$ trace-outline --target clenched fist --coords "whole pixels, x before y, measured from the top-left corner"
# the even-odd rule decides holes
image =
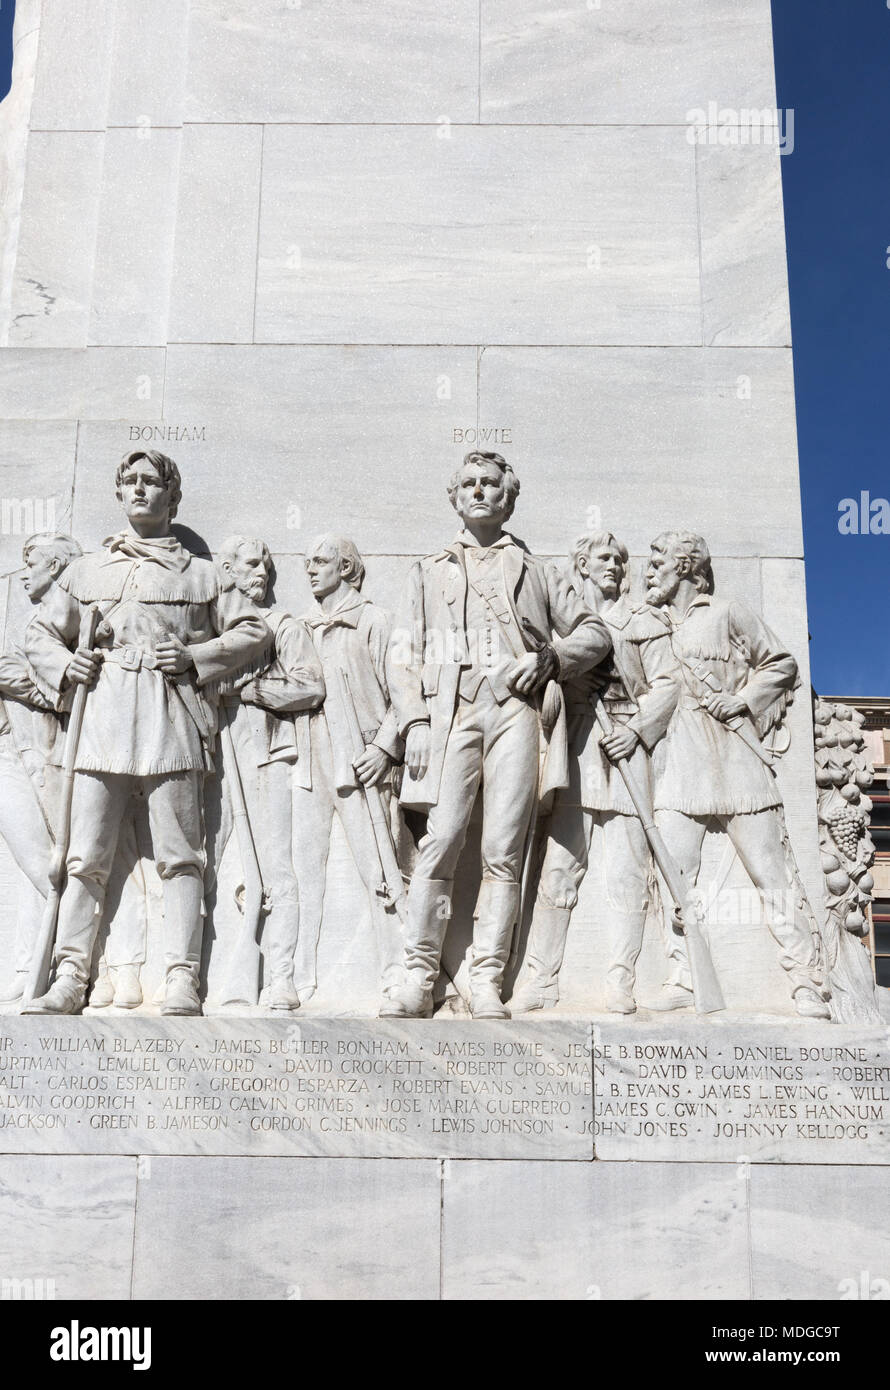
[[[702,703],[704,708],[714,717],[723,721],[748,714],[748,707],[742,699],[729,694],[715,693],[706,698]]]
[[[382,749],[370,743],[365,748],[363,753],[354,759],[353,765],[360,782],[365,786],[376,786],[383,780],[389,768],[391,760],[389,755]]]
[[[166,675],[172,675],[181,674],[193,665],[193,659],[187,646],[181,642],[178,638],[171,634],[156,645],[157,667]]]
[[[71,684],[82,684],[88,687],[94,685],[101,663],[101,656],[96,652],[87,648],[79,647],[76,651],[66,670],[66,680]]]

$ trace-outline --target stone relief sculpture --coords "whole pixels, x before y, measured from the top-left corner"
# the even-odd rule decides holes
[[[597,827],[602,854],[605,1007],[621,1015],[636,1011],[636,969],[658,866],[684,886],[661,885],[667,980],[651,1009],[691,1007],[695,940],[678,902],[696,885],[707,827],[727,835],[758,892],[800,1016],[872,1023],[878,1018],[868,958],[861,946],[873,848],[866,831],[870,775],[859,716],[843,707],[815,704],[816,764],[828,917],[820,930],[793,857],[773,763],[788,741],[783,717],[799,680],[795,661],[761,619],[741,602],[716,597],[707,543],[692,532],[666,532],[652,543],[644,604],[630,604],[627,548],[605,530],[578,538],[563,574],[504,529],[520,493],[517,475],[498,453],[470,452],[446,489],[462,525],[451,545],[413,565],[396,623],[362,591],[366,568],[354,541],[330,533],[317,537],[304,558],[314,607],[299,619],[271,597],[275,564],[264,540],[233,534],[210,560],[191,553],[170,528],[182,494],[178,468],[162,453],[142,449],[125,455],[114,480],[127,525],[93,555],[62,534],[31,537],[24,547],[25,586],[35,611],[19,642],[0,657],[0,830],[31,889],[7,965],[7,1003],[23,998],[24,1013],[65,1013],[142,1004],[148,921],[142,859],[150,852],[162,883],[165,979],[154,1001],[164,1014],[200,1014],[203,916],[214,925],[203,945],[213,964],[210,1008],[292,1014],[315,993],[331,830],[337,815],[370,906],[383,1018],[429,1017],[461,858],[477,794],[481,808],[481,875],[468,960],[470,1014],[499,1020],[554,1007],[571,923]],[[239,871],[236,926],[217,929],[220,864],[230,841]],[[55,927],[53,983],[32,999],[48,923]],[[526,921],[529,933],[509,1004],[501,996]],[[416,848],[405,831],[402,810],[423,821]]]
[[[383,1001],[381,1017],[428,1017],[451,908],[454,875],[479,785],[483,782],[482,879],[476,910],[470,966],[470,1011],[475,1018],[509,1018],[500,994],[520,909],[520,883],[537,799],[569,781],[565,710],[560,682],[580,676],[607,656],[611,645],[604,623],[587,608],[554,567],[532,556],[522,542],[503,529],[515,506],[520,484],[510,465],[497,453],[471,452],[454,475],[447,491],[463,526],[448,548],[414,565],[391,649],[391,686],[399,729],[406,742],[401,804],[428,811],[426,834],[420,843],[408,896],[404,984]]]
[[[823,935],[826,964],[832,982],[834,1007],[839,1021],[847,1023],[874,1023],[880,1019],[871,987],[871,964],[860,942],[868,930],[866,913],[875,883],[870,872],[876,849],[867,829],[872,803],[866,792],[874,777],[863,734],[864,717],[858,710],[817,699],[814,703],[814,731],[820,843],[826,895],[826,922]]]
[[[46,894],[53,843],[51,792],[45,773],[60,730],[52,699],[38,688],[35,677],[21,649],[11,649],[0,657],[0,777],[3,783],[0,798],[0,833],[35,893],[26,899],[32,921],[18,919],[12,977],[4,989],[4,1002],[16,1002],[24,993],[32,955],[34,916],[41,911]],[[38,605],[52,589],[68,562],[82,552],[72,537],[57,534],[30,538],[23,547],[23,585],[32,604]],[[21,712],[22,720],[15,720],[16,706]]]
[[[220,777],[214,786],[228,814],[219,817],[220,831],[210,845],[211,880],[234,824],[245,878],[239,943],[231,953],[221,1001],[224,1006],[256,1005],[259,997],[260,953],[257,937],[261,917],[266,980],[264,1004],[274,1011],[287,1012],[300,1006],[293,979],[294,961],[300,926],[300,897],[293,859],[294,820],[292,806],[292,779],[294,763],[301,774],[308,762],[308,739],[305,720],[293,717],[320,704],[326,694],[321,668],[305,626],[280,606],[264,607],[273,569],[271,554],[265,542],[235,534],[223,543],[216,558],[221,574],[248,600],[259,606],[273,643],[257,669],[224,678],[220,683]],[[252,896],[246,889],[252,873],[255,890]],[[304,832],[297,817],[298,836]]]
[[[682,683],[679,700],[664,740],[655,793],[655,818],[666,845],[689,883],[697,880],[707,824],[716,822],[730,839],[744,867],[759,892],[767,924],[778,947],[780,963],[788,975],[797,1012],[806,1018],[831,1018],[816,921],[795,864],[785,824],[783,806],[766,741],[779,724],[798,681],[797,664],[759,617],[743,603],[715,598],[710,555],[705,539],[688,532],[666,532],[653,541],[647,576],[647,599],[666,625]],[[671,968],[661,996],[649,1006],[670,1011],[693,1003],[689,961],[683,936],[674,932],[668,936]]]
[[[19,923],[13,982],[7,992],[7,1003],[22,998],[33,959],[34,934],[45,900],[52,851],[59,825],[61,794],[61,755],[64,742],[62,711],[57,711],[51,690],[38,689],[36,674],[20,648],[0,657],[0,689],[5,700],[14,701],[21,711],[2,705],[4,727],[0,736],[4,795],[0,798],[1,832],[40,898],[29,897],[25,904],[31,920]],[[138,971],[145,958],[146,892],[136,837],[136,809],[131,802],[124,815],[110,877],[107,914],[108,938],[90,1000],[91,1006],[136,1007],[142,1000]],[[70,536],[58,532],[31,536],[23,546],[23,586],[38,612],[69,563],[83,554],[80,545]]]
[[[571,915],[585,874],[594,826],[601,826],[606,904],[609,926],[606,1008],[616,1013],[633,1013],[635,964],[640,953],[649,900],[650,858],[645,832],[614,763],[626,758],[651,804],[650,754],[666,731],[680,691],[669,637],[662,623],[645,610],[634,612],[628,599],[627,550],[610,532],[581,536],[572,549],[567,580],[588,607],[602,618],[613,644],[609,665],[585,673],[565,687],[570,757],[569,785],[556,791],[547,826],[546,846],[521,977],[509,1005],[514,1014],[550,1007],[558,1000],[558,982]],[[597,700],[602,700],[615,727],[611,737],[600,739],[593,708]]]
[[[156,864],[164,887],[166,978],[163,1014],[195,1014],[201,1011],[197,987],[201,945],[204,854],[201,782],[209,768],[214,712],[201,689],[259,656],[271,637],[265,623],[232,582],[223,582],[211,562],[192,556],[169,529],[182,495],[177,465],[161,453],[151,450],[126,454],[115,475],[116,492],[127,519],[127,528],[110,538],[102,552],[74,559],[27,630],[25,648],[42,685],[59,701],[73,684],[88,688],[81,733],[75,753],[66,885],[60,901],[55,949],[55,980],[48,992],[24,1006],[27,1013],[74,1013],[84,1005],[97,929],[124,811],[137,782],[144,791]],[[99,610],[96,646],[79,644],[84,614],[94,606]]]
[[[391,627],[386,613],[361,593],[366,569],[355,544],[346,538],[323,534],[310,546],[305,565],[316,608],[305,617],[322,668],[327,692],[323,706],[308,721],[308,755],[297,775],[293,792],[297,830],[293,849],[299,879],[302,922],[296,957],[296,986],[301,1000],[308,1000],[316,990],[316,959],[324,903],[326,868],[334,813],[341,821],[358,873],[367,891],[384,995],[399,982],[403,947],[400,914],[405,891],[397,873],[386,873],[386,860],[396,864],[390,828],[393,767],[402,760],[403,746],[390,698],[385,665]],[[355,740],[351,731],[356,725],[361,738]]]

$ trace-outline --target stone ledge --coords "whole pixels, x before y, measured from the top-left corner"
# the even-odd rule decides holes
[[[117,1016],[37,1019],[6,1015],[0,1023],[0,1153],[497,1159],[719,1163],[890,1164],[890,1048],[886,1031],[735,1017],[614,1020],[544,1017],[489,1024],[458,1020],[398,1023],[356,1019],[221,1017],[196,1020]]]

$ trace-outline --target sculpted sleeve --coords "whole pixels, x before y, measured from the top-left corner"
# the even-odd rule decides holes
[[[189,650],[194,662],[199,686],[218,680],[250,662],[257,660],[272,642],[272,634],[252,603],[231,584],[225,585],[221,582],[217,596],[210,604],[211,623],[218,636],[207,641],[190,645]]]
[[[397,762],[403,756],[404,744],[399,734],[396,713],[391,701],[387,671],[387,655],[390,637],[390,625],[386,613],[370,604],[365,611],[369,613],[367,632],[368,648],[375,674],[387,706],[385,715],[372,741],[373,745],[384,751]]]
[[[756,613],[740,602],[733,602],[730,612],[730,641],[746,655],[751,672],[743,687],[735,693],[744,700],[755,720],[781,696],[795,689],[799,682],[798,667],[794,658]]]
[[[279,623],[275,636],[276,659],[254,682],[258,705],[275,713],[297,712],[317,708],[325,698],[325,686],[321,665],[310,636],[304,624],[287,614]]]
[[[548,563],[545,568],[550,615],[554,634],[552,645],[560,664],[559,681],[564,682],[582,674],[602,661],[611,651],[611,640],[605,625],[582,601],[554,566]]]
[[[628,721],[628,725],[637,733],[645,748],[650,752],[665,734],[678,701],[680,690],[680,675],[678,665],[673,653],[669,636],[663,629],[655,632],[648,625],[643,630],[638,629],[632,640],[637,640],[641,664],[648,688],[637,696],[638,710]]]
[[[430,715],[423,693],[423,659],[425,636],[422,566],[419,562],[412,567],[398,619],[391,634],[386,664],[388,683],[399,734],[404,737],[411,725],[420,722],[429,722]]]
[[[44,697],[36,685],[27,664],[21,657],[9,653],[0,655],[0,697],[11,699],[43,711],[52,710],[52,706]]]
[[[80,627],[81,604],[59,584],[44,600],[24,633],[24,647],[27,658],[42,683],[58,700],[62,695],[66,672],[76,645]]]

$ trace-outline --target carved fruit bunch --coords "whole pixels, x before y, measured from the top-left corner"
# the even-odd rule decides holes
[[[873,780],[873,769],[868,757],[863,731],[864,715],[850,708],[817,700],[814,710],[816,774],[822,867],[825,874],[829,911],[846,930],[856,935],[865,935],[867,928],[866,910],[875,884],[869,870],[874,858],[874,845],[868,833],[868,818],[873,804],[863,791]]]

